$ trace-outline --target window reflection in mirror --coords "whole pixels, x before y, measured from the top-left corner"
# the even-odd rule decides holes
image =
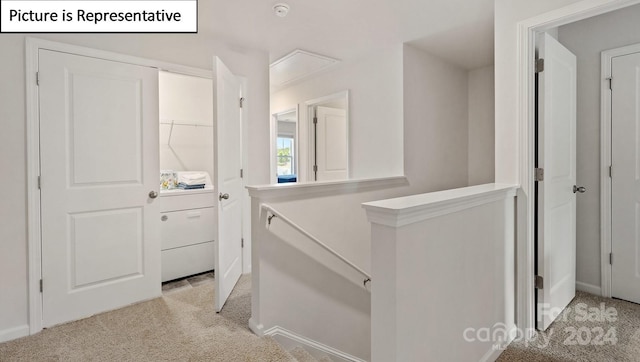
[[[297,150],[298,128],[298,123],[297,108],[293,108],[273,115],[274,135],[275,140],[274,151],[272,154],[272,165],[275,165],[276,183],[283,183],[298,182],[298,154]]]

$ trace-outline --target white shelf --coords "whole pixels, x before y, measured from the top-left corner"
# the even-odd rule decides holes
[[[208,185],[204,187],[206,188],[200,189],[192,189],[188,190],[180,189],[160,190],[160,197],[174,196],[189,195],[194,194],[213,193],[214,189],[213,185]]]

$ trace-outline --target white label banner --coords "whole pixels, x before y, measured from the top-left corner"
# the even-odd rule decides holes
[[[115,0],[87,0],[65,1],[50,0],[46,1],[16,0],[0,0],[0,33],[11,33],[79,32],[88,33],[100,32],[113,33],[142,33],[169,32],[192,33],[197,32],[197,0],[161,0],[157,1]]]

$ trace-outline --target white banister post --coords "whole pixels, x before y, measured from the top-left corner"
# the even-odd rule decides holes
[[[252,280],[251,303],[251,316],[249,322],[249,327],[257,336],[262,336],[264,332],[260,317],[260,272],[260,250],[263,238],[261,236],[264,231],[264,226],[266,222],[266,213],[260,209],[261,199],[257,197],[251,197],[251,233],[252,241],[251,245],[252,261],[252,272],[251,276]]]
[[[397,234],[395,227],[372,223],[372,253],[371,314],[372,318],[371,332],[372,361],[398,361],[396,352],[397,344],[396,318],[397,314],[396,296],[397,292],[396,283],[397,260],[396,256]]]
[[[512,185],[487,184],[457,189],[372,202],[363,204],[371,225],[372,250],[371,329],[372,362],[396,361],[495,360],[504,346],[511,341],[515,326],[514,321],[515,292],[514,287],[515,208],[514,199],[517,187]],[[490,338],[485,338],[481,331],[487,331]]]

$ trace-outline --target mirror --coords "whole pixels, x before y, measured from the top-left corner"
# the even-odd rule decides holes
[[[349,179],[349,129],[348,90],[335,94],[305,102],[309,122],[308,126],[309,134],[309,153],[308,181],[328,181]]]
[[[279,92],[272,100],[272,106],[276,111],[272,111],[271,122],[271,149],[270,153],[271,183],[304,182],[344,180],[350,179],[350,159],[349,90],[344,91],[309,100],[303,93],[296,89],[287,89]]]
[[[298,182],[298,111],[296,107],[277,113],[273,114],[272,119],[273,138],[272,157],[272,170],[275,170],[275,183],[285,183]]]

